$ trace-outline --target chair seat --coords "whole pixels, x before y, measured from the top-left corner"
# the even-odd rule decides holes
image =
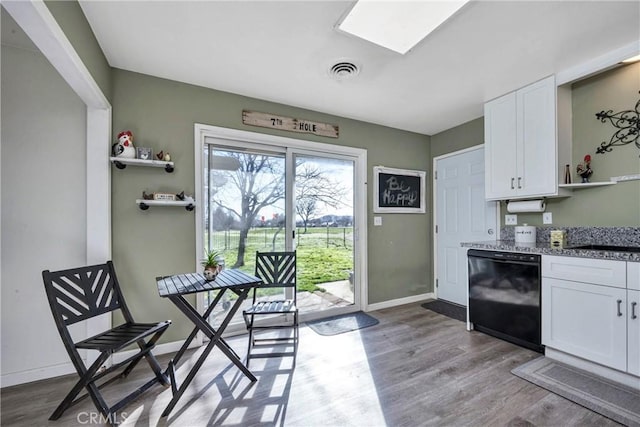
[[[137,341],[153,334],[160,330],[168,328],[172,321],[164,321],[156,323],[125,323],[105,332],[74,344],[77,348],[90,349],[96,350],[107,353],[114,353],[136,342]]]
[[[284,314],[296,312],[297,308],[293,300],[287,299],[289,300],[265,301],[261,301],[257,302],[250,308],[244,311],[244,314],[248,315],[255,314]]]

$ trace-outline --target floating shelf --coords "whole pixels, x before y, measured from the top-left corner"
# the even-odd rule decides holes
[[[617,182],[607,181],[605,182],[596,182],[582,183],[564,184],[560,184],[558,187],[563,189],[572,190],[597,187],[613,185],[617,184]]]
[[[134,159],[117,157],[110,157],[110,161],[119,169],[124,169],[127,165],[151,167],[164,168],[166,172],[171,173],[174,169],[174,163],[165,161],[153,160]]]
[[[193,211],[195,207],[195,202],[191,201],[172,201],[156,200],[136,199],[136,203],[141,210],[147,210],[151,206],[163,206],[184,207],[188,211]]]

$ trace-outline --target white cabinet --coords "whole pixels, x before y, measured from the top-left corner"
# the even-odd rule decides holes
[[[544,346],[560,351],[625,372],[640,376],[640,314],[639,310],[640,290],[640,263],[608,260],[552,256],[544,255],[542,259],[542,342]]]
[[[627,276],[628,280],[627,287],[627,300],[628,314],[627,318],[628,336],[628,360],[627,371],[632,374],[640,377],[640,263],[632,262],[627,262]]]
[[[627,366],[626,342],[627,340],[625,310],[623,303],[626,299],[626,290],[617,288],[543,277],[542,282],[542,317],[543,321],[542,344],[625,372]]]
[[[558,190],[557,167],[556,108],[556,93],[555,78],[552,76],[491,101],[485,104],[485,198],[490,200],[512,199],[556,195]]]

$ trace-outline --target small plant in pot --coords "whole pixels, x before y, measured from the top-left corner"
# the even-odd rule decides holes
[[[218,259],[220,255],[219,251],[211,250],[205,250],[205,257],[202,259],[201,264],[204,268],[203,274],[206,280],[210,281],[215,279],[220,269],[220,265]]]

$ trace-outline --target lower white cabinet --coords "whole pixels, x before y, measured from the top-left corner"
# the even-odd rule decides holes
[[[628,320],[628,364],[627,371],[632,374],[640,377],[640,263],[636,262],[627,262],[627,286]]]
[[[627,370],[627,289],[542,277],[542,344],[555,349],[623,371]]]
[[[640,291],[632,290],[627,290],[627,298],[629,314],[628,315],[628,362],[627,371],[632,374],[640,377]]]
[[[640,376],[640,263],[610,260],[553,256],[542,256],[542,344],[550,348],[636,376]]]

